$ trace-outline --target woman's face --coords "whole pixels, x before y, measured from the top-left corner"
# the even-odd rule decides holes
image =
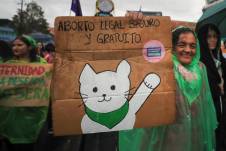
[[[180,63],[184,65],[187,65],[191,63],[194,56],[195,56],[196,50],[196,39],[192,32],[188,32],[186,33],[181,33],[179,36],[179,38],[175,48],[176,55]]]
[[[207,37],[207,41],[208,47],[210,50],[214,50],[216,48],[217,44],[217,39],[218,41],[217,37],[217,33],[213,30],[209,29],[208,32]]]
[[[22,41],[23,40],[17,39],[13,42],[13,47],[12,47],[14,55],[18,57],[24,57],[29,56],[29,47]]]

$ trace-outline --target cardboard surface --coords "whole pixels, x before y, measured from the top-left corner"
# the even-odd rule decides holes
[[[59,17],[55,21],[56,59],[54,66],[53,105],[53,126],[55,135],[69,135],[83,133],[90,133],[128,129],[135,127],[147,127],[172,123],[175,118],[175,81],[173,75],[173,67],[171,59],[171,21],[169,17],[148,17],[139,23],[129,19],[130,18],[118,17]],[[121,112],[121,109],[126,103],[125,99],[129,101],[129,107],[123,115],[122,119],[116,119],[116,124],[103,120],[107,117],[114,114],[116,110]],[[99,111],[104,114],[98,114],[98,118],[96,119],[97,114],[90,114],[84,106],[84,104],[93,111]],[[126,92],[125,97],[121,94]],[[118,101],[115,105],[113,101]],[[113,114],[105,114],[113,112]],[[102,121],[99,120],[103,117]]]
[[[48,106],[49,104],[50,91],[50,87],[52,71],[52,65],[46,64],[47,65],[39,64],[0,64],[0,106],[20,107],[31,106]]]

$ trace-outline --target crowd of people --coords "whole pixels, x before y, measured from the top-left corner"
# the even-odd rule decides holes
[[[23,36],[18,36],[13,42],[3,41],[5,40],[0,40],[0,63],[7,63],[7,61],[14,60],[21,61],[21,59],[25,61],[26,62],[37,62],[40,58],[43,63],[43,61],[47,63],[53,63],[53,59],[55,51],[55,45],[51,43],[47,43],[45,46],[42,42],[38,42],[38,44],[32,37],[25,35],[21,35]]]
[[[0,149],[7,151],[20,151],[57,150],[67,151],[72,150],[91,151],[113,151],[117,150],[122,151],[212,151],[226,151],[226,96],[226,59],[223,57],[221,49],[221,36],[220,32],[216,26],[212,24],[207,24],[194,31],[187,27],[180,26],[172,31],[172,57],[174,68],[174,74],[176,81],[176,121],[172,124],[149,128],[143,128],[126,131],[83,135],[57,138],[49,134],[51,129],[51,120],[49,111],[49,107],[6,107],[0,106],[0,117],[5,120],[0,121]],[[0,63],[53,63],[55,47],[51,44],[36,43],[34,39],[26,35],[18,36],[11,44],[0,40]],[[140,21],[144,16],[140,13],[136,12],[130,12],[127,16]],[[11,123],[12,119],[19,122],[17,124]],[[36,127],[31,129],[29,125]],[[26,135],[26,133],[33,134],[33,135]],[[29,124],[28,118],[31,119]]]

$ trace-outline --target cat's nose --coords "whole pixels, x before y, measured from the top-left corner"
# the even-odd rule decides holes
[[[106,94],[101,95],[104,97],[106,97]]]

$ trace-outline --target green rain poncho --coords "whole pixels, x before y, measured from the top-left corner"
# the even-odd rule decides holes
[[[13,144],[32,143],[36,142],[37,139],[39,135],[40,131],[43,126],[45,121],[46,121],[48,110],[48,106],[34,107],[8,107],[0,106],[0,135],[5,137],[6,138]],[[10,60],[5,63],[28,63],[30,62],[14,60]],[[40,63],[42,64],[47,62],[42,59],[43,58],[38,58],[39,61],[33,63]]]
[[[215,147],[215,129],[217,125],[216,115],[209,87],[208,82],[205,66],[199,62],[200,54],[199,45],[197,45],[196,50],[196,54],[193,59],[191,63],[187,66],[182,66],[177,59],[175,55],[173,55],[174,72],[177,83],[176,96],[176,105],[177,111],[176,116],[176,120],[173,124],[150,128],[136,129],[128,131],[124,131],[119,133],[119,151],[213,151]],[[184,71],[189,74],[182,74],[183,70]]]

